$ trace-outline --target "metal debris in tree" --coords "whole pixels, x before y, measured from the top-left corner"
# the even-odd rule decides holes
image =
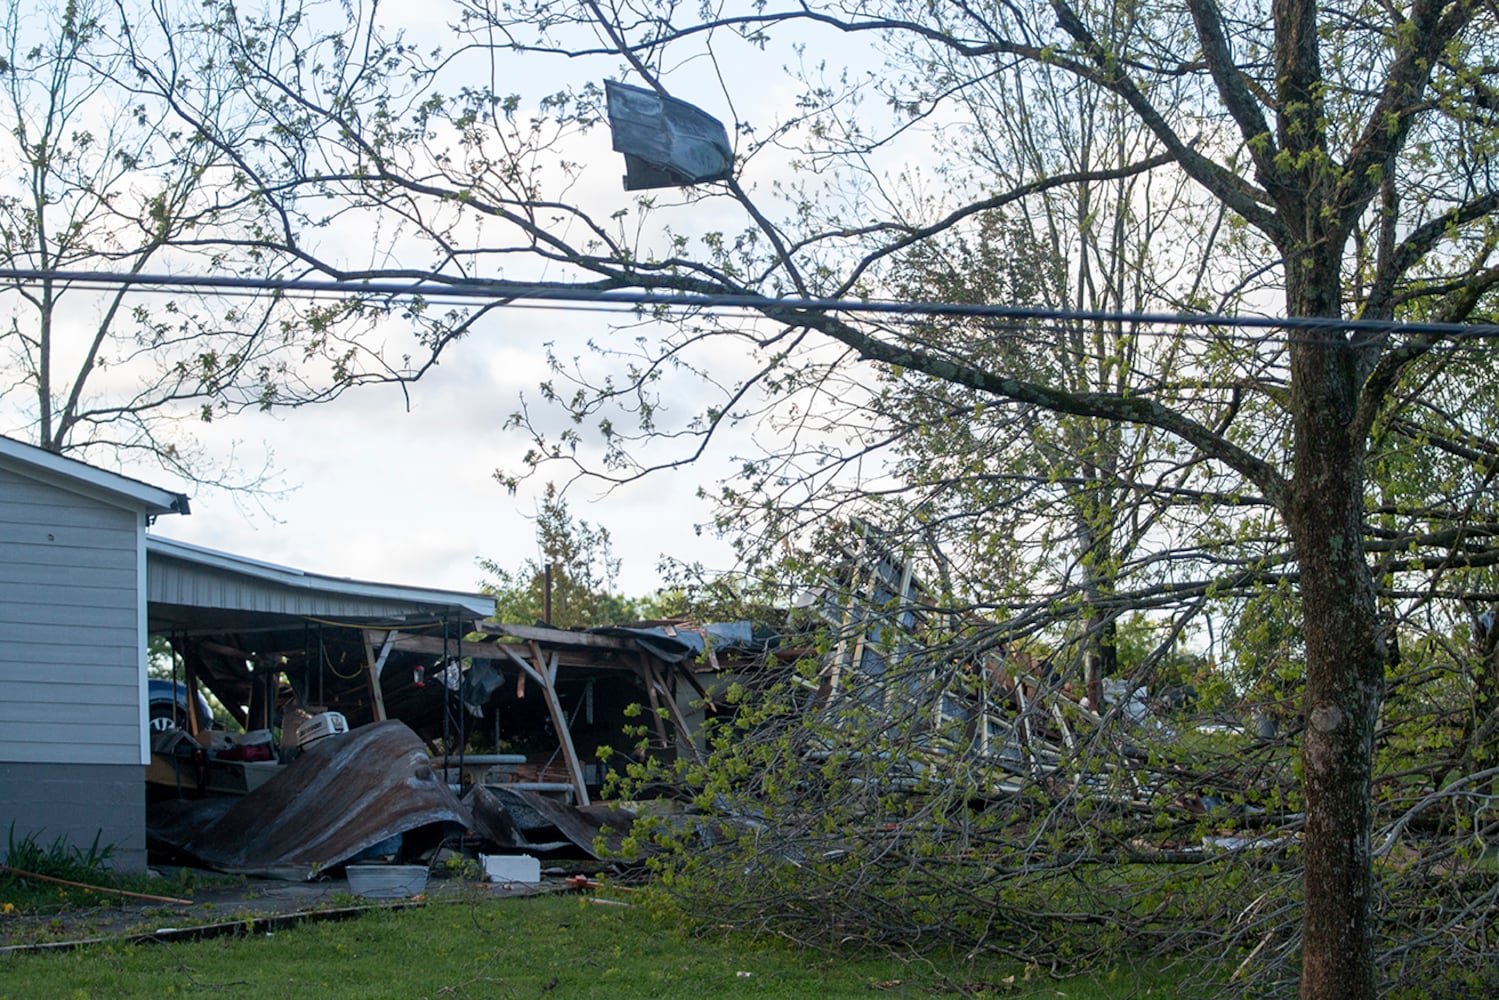
[[[733,155],[723,123],[695,106],[648,89],[605,80],[607,108],[614,150],[623,154],[626,161],[625,190],[635,190],[692,185],[727,179],[732,174]]]

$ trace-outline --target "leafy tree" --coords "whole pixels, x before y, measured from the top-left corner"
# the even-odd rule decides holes
[[[361,382],[414,379],[461,320],[366,295],[333,302],[269,290],[262,283],[341,273],[338,250],[319,245],[316,234],[336,235],[343,220],[308,187],[260,183],[264,164],[290,165],[280,143],[285,107],[233,57],[237,46],[251,46],[271,59],[290,55],[280,22],[237,18],[233,7],[72,0],[49,4],[9,4],[0,26],[0,266],[25,276],[8,278],[0,295],[1,422],[47,450],[108,462],[144,460],[199,483],[255,491],[270,488],[270,459],[211,452],[194,429],[238,412],[324,401]],[[244,283],[227,294],[186,287],[155,287],[149,277],[203,273]],[[402,344],[388,329],[391,318],[402,318],[427,335]]]
[[[899,10],[851,14],[811,9],[720,19],[716,25],[758,34],[818,21],[850,34],[903,32],[987,70],[1001,59],[1064,66],[1079,82],[1123,98],[1156,150],[1226,207],[1278,263],[1285,315],[1324,321],[1287,327],[1282,404],[1291,439],[1290,453],[1255,453],[1216,429],[1232,419],[1231,395],[1218,396],[1216,420],[1200,420],[1185,403],[1167,397],[1059,389],[1019,373],[825,314],[791,316],[769,304],[767,314],[830,335],[861,359],[915,369],[991,395],[1078,416],[1163,430],[1239,477],[1282,517],[1296,550],[1307,664],[1302,762],[1306,809],[1302,994],[1309,997],[1370,996],[1375,990],[1371,855],[1373,745],[1387,658],[1387,630],[1379,615],[1374,573],[1365,551],[1365,457],[1371,430],[1390,405],[1400,377],[1451,333],[1402,334],[1385,327],[1348,330],[1346,319],[1392,319],[1397,309],[1447,323],[1471,318],[1499,273],[1488,265],[1485,232],[1499,201],[1477,167],[1490,125],[1480,97],[1467,88],[1487,66],[1488,15],[1477,7],[1438,1],[1387,14],[1381,25],[1342,8],[1297,3],[1224,9],[1204,2],[1130,22],[1130,34],[1111,33],[1124,7],[948,8],[922,23]],[[574,261],[619,283],[745,291],[708,260],[679,264],[689,279],[581,252]],[[585,25],[600,17],[623,54],[650,80],[650,60],[697,37],[703,26],[654,23],[641,36],[585,7],[576,16]],[[816,288],[785,248],[814,245],[810,236],[787,239],[766,223],[761,233],[783,258],[772,272],[797,292]],[[866,253],[841,278],[851,288],[873,258]],[[1420,167],[1432,161],[1454,165],[1450,184]],[[906,100],[924,110],[938,102],[919,89]],[[836,137],[853,147],[852,129]]]
[[[637,603],[643,619],[679,620],[696,623],[748,621],[759,627],[775,629],[785,622],[788,606],[795,598],[795,583],[803,578],[806,570],[796,560],[789,559],[757,575],[710,571],[701,564],[666,561],[659,567],[664,577],[663,585]]]
[[[1148,434],[1190,479],[1139,477],[1130,488],[1195,496],[1216,537],[1177,534],[1138,557],[1162,569],[1127,595],[1090,593],[1081,604],[1186,609],[1223,591],[1282,576],[1296,584],[1305,668],[1299,753],[1304,811],[1300,934],[1280,936],[1287,911],[1275,910],[1256,957],[1299,955],[1303,997],[1375,996],[1378,966],[1485,974],[1420,951],[1446,931],[1429,930],[1375,953],[1375,744],[1396,622],[1423,588],[1449,585],[1448,571],[1488,561],[1466,526],[1488,521],[1487,502],[1445,508],[1439,525],[1401,505],[1392,535],[1370,521],[1371,450],[1481,349],[1459,324],[1487,317],[1499,272],[1491,258],[1498,197],[1488,166],[1494,138],[1494,11],[1458,0],[1417,0],[1401,8],[1294,0],[1147,8],[1126,4],[817,4],[731,9],[460,2],[463,56],[429,64],[424,53],[366,36],[379,59],[353,58],[343,28],[305,28],[298,61],[282,64],[250,44],[233,55],[273,97],[286,158],[255,173],[257,190],[307,190],[396,216],[438,248],[430,281],[513,295],[474,276],[529,267],[570,293],[594,288],[726,296],[759,319],[706,315],[700,307],[645,316],[674,323],[602,345],[607,377],[562,356],[545,392],[573,418],[560,432],[529,410],[518,421],[534,438],[533,463],[565,463],[619,481],[692,460],[714,437],[753,423],[760,445],[727,495],[726,522],[773,545],[790,536],[778,510],[807,510],[836,481],[838,510],[886,491],[884,469],[863,470],[857,458],[900,429],[860,422],[879,374],[935,380],[987,406],[1020,406],[1048,416],[1072,460],[1107,467],[1111,441]],[[1197,196],[1157,206],[1146,189],[1122,203],[1169,234],[1198,231],[1206,205],[1213,252],[1180,259],[1208,276],[1180,305],[1279,315],[1271,329],[1096,314],[1012,315],[1025,343],[1060,329],[1083,333],[1083,348],[1056,365],[1128,365],[1132,378],[1068,382],[1004,350],[972,350],[923,321],[802,305],[808,297],[891,297],[915,248],[969,233],[989,213],[1041,219],[1040,199],[1127,176],[1185,178]],[[584,61],[576,72],[622,73],[663,91],[720,58],[754,62],[783,41],[799,76],[788,112],[774,120],[733,122],[741,151],[732,180],[693,193],[602,205],[575,184],[583,167],[576,151],[602,117],[598,88],[586,85],[533,100],[476,85],[542,53]],[[967,147],[950,126],[1016,110],[1058,144],[1105,104],[1126,109],[1133,142],[1112,147],[1112,162],[1009,178],[987,193],[951,184],[951,199],[897,198],[888,164]],[[1089,843],[1122,844],[1117,800],[1074,793],[1040,811],[1076,810]],[[1066,79],[1079,104],[973,101],[996,78],[1021,95],[1043,79]],[[681,424],[671,424],[667,375],[718,396]],[[1152,358],[1095,349],[1126,321],[1164,348]],[[1040,594],[1005,629],[1046,629],[1059,594]],[[1445,787],[1389,822],[1390,837],[1463,787]],[[1113,523],[1105,494],[1079,490],[1084,525]],[[971,596],[938,587],[931,621],[967,611]],[[898,805],[868,798],[892,775],[863,773],[847,784],[869,808]],[[792,776],[820,761],[785,742],[770,745]],[[739,231],[681,229],[720,209],[743,220]],[[1121,547],[1111,544],[1082,588],[1113,580]],[[862,64],[857,69],[799,59],[817,48]],[[1403,437],[1418,455],[1440,445],[1427,431]],[[920,882],[921,899],[957,898],[946,885]],[[1294,901],[1295,893],[1266,883],[1258,898]],[[1040,919],[1014,928],[1038,936],[1056,923]],[[896,657],[912,684],[931,673]],[[918,538],[928,522],[914,515],[901,525]],[[769,799],[797,788],[795,781],[763,788]],[[744,359],[748,374],[724,374],[730,359]],[[803,816],[813,833],[834,814]]]
[[[612,553],[609,530],[574,518],[553,484],[547,484],[536,518],[536,542],[540,557],[525,560],[518,569],[508,570],[492,559],[481,559],[480,566],[493,577],[483,587],[496,598],[496,620],[512,624],[547,623],[560,628],[585,628],[629,623],[639,617],[638,602],[615,593],[620,561]]]
[[[1102,704],[1102,677],[1118,675],[1117,619],[1131,589],[1161,580],[1158,566],[1134,559],[1143,536],[1181,522],[1170,511],[1184,504],[1182,487],[1200,473],[1161,445],[1160,436],[1087,417],[1052,418],[1031,404],[997,404],[987,396],[914,372],[888,374],[873,423],[895,430],[893,471],[920,502],[928,542],[950,552],[946,564],[964,575],[963,592],[995,607],[1025,603],[1038,592],[1076,594],[1077,642],[1083,688],[1092,704]],[[1069,219],[1048,205],[1040,222],[985,215],[972,237],[920,243],[903,262],[910,276],[900,289],[902,298],[1098,311],[1118,306],[1121,296],[1141,312],[1167,292],[1116,273],[1094,277],[1087,268],[1090,257],[1112,262],[1128,259],[1145,271],[1147,254],[1134,241],[1150,235],[1102,226],[1112,239],[1087,231],[1108,211],[1126,213],[1138,178],[1122,178],[1108,210],[1085,198],[1080,271],[1076,293],[1064,265],[1075,252],[1050,241]],[[1066,391],[1128,391],[1147,380],[1145,372],[1179,363],[1180,355],[1143,350],[1131,323],[1093,331],[1078,323],[1057,324],[1043,339],[997,335],[982,322],[935,321],[922,335],[932,344],[977,358],[992,350],[992,362]],[[900,511],[882,514],[883,522],[897,525],[906,519]],[[1197,505],[1195,490],[1184,503]]]

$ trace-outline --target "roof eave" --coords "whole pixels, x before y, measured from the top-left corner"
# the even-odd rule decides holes
[[[190,514],[190,502],[186,495],[154,486],[12,438],[0,436],[0,465],[7,465],[19,472],[61,486],[109,498],[114,502],[139,509],[151,516],[174,513]]]
[[[148,552],[298,590],[316,591],[339,596],[359,597],[429,606],[444,606],[469,612],[476,619],[488,618],[494,614],[494,598],[482,594],[420,588],[321,575],[154,535],[147,536]]]

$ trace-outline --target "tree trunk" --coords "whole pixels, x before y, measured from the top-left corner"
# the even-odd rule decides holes
[[[1354,357],[1340,330],[1308,335],[1298,332],[1292,351],[1292,406],[1295,425],[1294,481],[1287,515],[1300,569],[1307,664],[1304,698],[1305,892],[1301,997],[1318,1000],[1360,1000],[1375,997],[1371,860],[1373,736],[1383,693],[1384,640],[1379,628],[1374,583],[1363,549],[1363,441],[1350,434],[1350,421],[1359,395]],[[1325,296],[1300,315],[1335,315]]]
[[[1084,645],[1084,692],[1091,709],[1103,715],[1107,708],[1105,701],[1105,679],[1118,675],[1116,642],[1117,638],[1117,623],[1115,619],[1107,616],[1093,604],[1085,615],[1084,622],[1087,635]]]
[[[1114,555],[1113,550],[1113,507],[1105,501],[1108,487],[1090,455],[1082,468],[1083,477],[1091,486],[1078,497],[1079,515],[1080,560],[1084,577],[1082,587],[1087,604],[1083,618],[1084,632],[1083,647],[1084,693],[1090,708],[1101,715],[1107,710],[1104,701],[1104,679],[1118,674],[1116,650],[1117,626],[1111,613],[1105,610],[1105,596],[1113,590]],[[1088,445],[1080,443],[1075,447],[1086,455]]]
[[[1471,774],[1493,767],[1497,756],[1495,738],[1499,731],[1499,629],[1494,621],[1473,609],[1473,640],[1470,648],[1473,662],[1471,707],[1464,721],[1460,739],[1462,754],[1457,763],[1465,774]],[[1499,783],[1490,782],[1483,786],[1491,795]],[[1438,779],[1437,788],[1446,779]]]

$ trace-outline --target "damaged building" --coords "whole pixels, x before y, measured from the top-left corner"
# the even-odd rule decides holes
[[[621,764],[640,744],[626,730],[629,706],[644,705],[652,724],[645,753],[696,754],[691,715],[710,701],[692,666],[702,652],[732,635],[660,627],[582,632],[492,622],[493,600],[482,594],[366,582],[311,573],[163,538],[146,530],[157,516],[188,513],[186,497],[0,437],[0,705],[0,819],[17,839],[111,846],[112,863],[125,870],[145,867],[149,824],[153,846],[223,869],[283,874],[320,870],[406,837],[412,849],[448,832],[521,848],[585,842],[614,816],[594,807],[613,754]],[[170,650],[172,677],[148,678],[148,642],[156,638]],[[312,815],[345,830],[308,851]],[[302,845],[260,836],[271,827],[298,832]],[[487,787],[479,810],[461,800]],[[417,792],[408,802],[391,798],[396,787]]]

